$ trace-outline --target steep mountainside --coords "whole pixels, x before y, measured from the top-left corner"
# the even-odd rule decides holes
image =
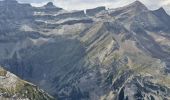
[[[22,80],[18,78],[18,77],[11,73],[7,71],[0,67],[0,99],[3,100],[53,100],[53,98],[40,89],[36,86],[32,84]]]
[[[4,13],[0,15],[0,25],[2,26],[0,29],[0,64],[6,69],[23,79],[35,84],[53,96],[60,100],[170,100],[170,80],[169,76],[170,70],[170,25],[168,22],[170,21],[170,17],[162,8],[152,11],[148,9],[141,2],[137,1],[124,7],[108,10],[104,7],[99,7],[92,9],[88,9],[84,11],[67,11],[61,8],[54,6],[51,2],[41,7],[33,7],[28,4],[20,4],[14,0],[6,0],[0,2],[0,7],[2,7]],[[9,19],[8,17],[11,12],[13,16]],[[9,5],[11,9],[7,9]]]

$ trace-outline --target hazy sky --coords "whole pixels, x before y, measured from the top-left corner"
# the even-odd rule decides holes
[[[50,1],[54,3],[55,5],[63,8],[69,10],[78,10],[82,9],[91,8],[99,6],[105,6],[110,8],[114,8],[126,5],[130,3],[136,1],[134,0],[17,0],[20,2],[25,2],[30,3],[35,6],[40,6]],[[138,0],[144,3],[148,8],[152,9],[156,9],[162,6],[162,8],[163,6],[170,15],[170,0]]]

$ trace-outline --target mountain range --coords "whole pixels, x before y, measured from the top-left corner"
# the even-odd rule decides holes
[[[50,2],[41,7],[34,7],[29,4],[21,4],[14,0],[5,0],[0,2],[0,64],[3,68],[0,69],[0,92],[0,99],[15,100],[25,99],[32,100],[58,100],[170,100],[170,39],[170,17],[162,7],[156,10],[150,10],[138,0],[126,6],[113,9],[108,9],[104,6],[91,9],[68,11],[59,7],[57,7]],[[8,72],[11,77],[5,77]],[[18,90],[17,84],[21,86]]]

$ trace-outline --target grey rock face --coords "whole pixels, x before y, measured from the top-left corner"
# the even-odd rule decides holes
[[[153,14],[154,14],[158,17],[167,25],[167,26],[169,30],[170,24],[168,22],[170,21],[170,17],[162,7],[158,9],[154,11],[153,10]]]
[[[59,11],[63,10],[63,9],[55,6],[52,2],[48,2],[47,4],[41,7],[36,8],[35,6],[34,9],[36,12],[43,12],[51,14],[49,13],[55,13]]]
[[[134,16],[142,12],[144,12],[148,11],[148,10],[145,5],[138,1],[135,1],[135,2],[124,7],[114,9],[110,11],[110,13],[112,16],[116,16],[121,15],[120,18],[121,16],[124,17],[126,15],[130,17]]]
[[[72,18],[77,18],[86,17],[85,13],[83,12],[85,11],[72,11],[74,12],[70,12],[57,15],[56,17],[61,19]]]
[[[86,10],[86,14],[89,16],[94,16],[98,13],[102,11],[105,11],[107,9],[104,7],[96,7],[98,8],[88,9]]]
[[[84,11],[66,11],[61,8],[54,6],[51,2],[41,7],[37,7],[25,6],[25,4],[20,4],[15,1],[11,2],[11,6],[15,4],[14,9],[5,10],[3,2],[10,2],[8,1],[1,1],[1,6],[4,10],[4,15],[0,15],[1,16],[0,20],[2,28],[0,32],[0,64],[2,65],[11,72],[23,79],[31,82],[39,86],[57,99],[62,100],[134,100],[138,99],[147,100],[153,100],[170,99],[170,94],[169,90],[170,84],[169,73],[170,51],[170,43],[169,26],[168,22],[170,18],[162,8],[158,10],[151,11],[138,1],[124,7],[106,10],[105,7],[100,7],[86,10],[86,14]],[[24,14],[18,18],[19,14],[13,12],[17,10]],[[16,14],[11,19],[7,17],[11,13]],[[29,15],[24,11],[30,11]],[[9,29],[10,27],[10,31],[6,31]]]
[[[1,14],[1,18],[12,19],[18,19],[22,18],[31,17],[32,13],[33,14],[31,10],[32,10],[32,8],[30,4],[19,4],[17,1],[13,0],[4,0],[6,1],[1,1],[0,4],[1,9],[0,10]]]
[[[133,100],[139,99],[148,100],[153,100],[166,99],[164,100],[168,99],[169,95],[169,89],[166,87],[156,84],[149,82],[149,80],[147,78],[135,77],[132,81],[127,83],[122,89],[119,94],[119,97],[117,98],[121,99],[125,99],[126,100],[126,99],[130,100],[128,99]]]

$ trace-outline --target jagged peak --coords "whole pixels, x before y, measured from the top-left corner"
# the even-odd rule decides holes
[[[163,22],[167,22],[169,25],[168,21],[169,23],[170,17],[167,13],[163,7],[160,7],[159,9],[152,11],[153,14],[157,16],[161,19],[165,21]]]
[[[148,12],[149,11],[147,7],[142,3],[140,1],[136,1],[134,2],[122,7],[113,9],[114,10],[109,10],[109,12],[112,16],[116,16],[122,14],[126,13],[125,12],[129,14],[128,18],[130,15],[132,17],[136,15],[137,14],[144,12]]]
[[[143,3],[138,0],[137,0],[131,4],[140,5],[145,5]]]
[[[124,7],[129,8],[135,8],[137,10],[148,10],[146,6],[141,2],[137,0],[136,1]]]
[[[47,4],[43,6],[43,9],[50,10],[58,10],[56,11],[60,10],[63,10],[63,8],[57,7],[52,3],[54,2],[48,2]]]
[[[44,6],[44,7],[49,8],[56,8],[56,6],[52,3],[54,2],[49,2],[45,5]]]
[[[163,13],[167,13],[166,12],[163,7],[158,8],[160,9],[155,10],[155,11]]]
[[[160,7],[159,9],[152,11],[152,12],[158,16],[165,17],[165,16],[169,17],[169,16],[163,7]]]

